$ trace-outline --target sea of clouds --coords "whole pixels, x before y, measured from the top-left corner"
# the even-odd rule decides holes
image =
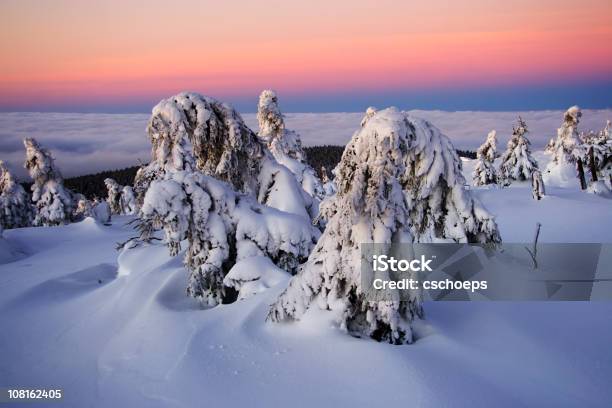
[[[23,167],[24,153],[23,137],[34,137],[51,150],[65,176],[73,176],[132,166],[150,159],[150,145],[145,130],[149,114],[92,114],[70,113],[0,113],[0,159],[6,161],[20,179],[28,179]],[[520,114],[527,122],[530,132],[529,136],[535,149],[542,148],[550,138],[555,136],[563,116],[563,111],[500,112],[465,111],[455,112],[414,110],[410,113],[430,121],[450,137],[457,148],[474,150],[481,144],[491,129],[497,129],[500,148],[504,147],[512,131],[512,126]],[[287,113],[286,118],[287,128],[298,131],[301,135],[303,144],[307,146],[327,144],[343,145],[348,142],[362,119],[364,113]],[[582,130],[598,130],[604,127],[607,120],[612,120],[612,110],[583,110]],[[255,113],[243,114],[244,121],[253,129],[257,131],[257,122]]]

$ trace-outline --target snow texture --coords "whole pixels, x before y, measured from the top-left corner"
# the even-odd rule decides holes
[[[6,384],[65,389],[61,407],[192,407],[203,406],[244,407],[317,407],[338,406],[371,407],[412,404],[425,408],[464,405],[477,408],[535,406],[608,408],[612,399],[611,302],[426,302],[423,306],[427,319],[413,322],[416,343],[407,347],[393,347],[347,336],[336,328],[334,314],[312,306],[298,321],[289,325],[263,323],[270,305],[285,288],[286,281],[249,299],[203,311],[195,300],[184,295],[188,274],[179,258],[170,258],[166,247],[155,242],[116,254],[115,244],[133,236],[133,229],[125,224],[134,218],[118,215],[111,226],[104,227],[90,220],[59,227],[6,229],[0,242],[0,376]],[[475,188],[471,190],[495,217],[505,242],[532,242],[536,222],[542,223],[540,242],[612,243],[612,207],[609,199],[579,191],[579,186],[561,187],[547,184],[547,197],[534,202],[527,181],[502,189]],[[463,160],[464,176],[470,178],[477,160]],[[537,150],[534,155],[544,167],[550,157]],[[16,251],[22,254],[19,259],[11,259]],[[6,248],[9,261],[2,257]]]
[[[322,309],[332,310],[340,328],[356,336],[364,336],[395,344],[414,342],[412,322],[422,316],[420,293],[414,291],[407,302],[394,301],[372,302],[366,300],[361,285],[360,267],[361,263],[360,244],[370,242],[382,243],[401,242],[499,242],[500,238],[494,219],[464,188],[465,180],[461,172],[461,163],[449,139],[427,121],[415,118],[394,108],[390,108],[379,112],[369,110],[345,151],[336,170],[338,191],[335,197],[326,201],[321,210],[327,220],[326,229],[307,261],[269,311],[268,319],[275,322],[300,319],[314,302]]]

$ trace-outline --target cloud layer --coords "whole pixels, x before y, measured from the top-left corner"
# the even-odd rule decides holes
[[[147,162],[150,157],[150,147],[145,130],[149,114],[80,114],[58,113],[0,113],[0,158],[8,163],[20,179],[28,179],[22,164],[25,154],[22,142],[23,137],[34,137],[51,150],[66,177],[137,165],[141,161]],[[530,130],[530,138],[535,148],[541,148],[554,135],[562,120],[563,111],[503,112],[472,112],[410,111],[415,115],[429,120],[450,137],[457,148],[474,149],[480,144],[491,129],[497,129],[500,148],[505,146],[517,117],[521,115],[527,122]],[[301,133],[303,145],[346,144],[358,127],[363,113],[288,113],[286,117],[287,127]],[[584,110],[581,128],[585,130],[603,128],[607,119],[612,119],[612,110]],[[256,114],[244,114],[243,118],[250,127],[257,130]]]

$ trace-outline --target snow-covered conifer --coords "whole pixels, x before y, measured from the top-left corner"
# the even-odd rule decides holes
[[[184,262],[190,273],[187,293],[207,304],[213,305],[234,300],[242,285],[239,279],[231,282],[231,290],[224,282],[225,277],[237,262],[250,257],[265,257],[284,270],[294,272],[300,262],[305,260],[319,235],[308,218],[300,214],[285,212],[259,204],[248,190],[259,182],[256,172],[263,169],[285,174],[297,191],[297,184],[289,171],[276,163],[253,133],[244,126],[238,115],[226,105],[195,94],[182,94],[173,99],[163,101],[154,110],[149,126],[149,135],[154,146],[152,159],[164,170],[160,178],[152,180],[146,192],[140,213],[142,222],[163,228],[171,255],[178,255],[182,241],[187,240]],[[275,175],[267,174],[267,178],[275,188],[281,188]],[[287,194],[286,200],[299,198],[297,205],[302,205],[301,197],[281,190],[280,194]],[[143,228],[142,240],[146,240],[152,228]],[[213,171],[222,181],[203,173]],[[241,186],[245,193],[235,192],[236,186]],[[223,151],[213,151],[229,143]],[[248,151],[258,156],[248,156]]]
[[[295,320],[300,318],[313,303],[324,309],[333,310],[339,321],[340,327],[357,336],[365,336],[396,344],[413,342],[411,322],[423,315],[419,292],[412,292],[408,301],[368,301],[361,285],[360,267],[361,263],[360,244],[371,242],[381,243],[448,242],[499,242],[500,238],[493,216],[464,188],[465,180],[461,172],[461,163],[450,140],[429,122],[412,117],[392,107],[368,116],[347,146],[336,170],[338,193],[321,206],[328,221],[324,232],[308,259],[292,279],[288,287],[272,306],[268,316],[271,321]]]
[[[55,165],[54,160],[49,151],[40,146],[38,142],[32,138],[25,138],[24,143],[26,150],[26,156],[25,167],[28,171],[33,181],[32,190],[32,200],[36,209],[36,213],[34,221],[34,225],[50,226],[64,224],[70,222],[74,205],[71,191],[64,187],[63,179],[59,170]]]
[[[317,203],[303,190],[289,170],[277,162],[254,132],[247,127],[238,113],[228,105],[212,98],[193,93],[183,93],[161,101],[154,109],[147,129],[152,145],[152,161],[142,173],[143,186],[168,171],[169,152],[176,152],[177,156],[171,161],[182,167],[183,150],[191,153],[196,162],[189,170],[197,170],[230,184],[235,190],[253,195],[260,203],[311,219],[315,217],[318,211]],[[180,140],[183,146],[175,145]]]
[[[16,181],[4,162],[0,159],[0,226],[6,229],[25,227],[32,224],[33,214],[33,209],[28,196],[22,186]]]
[[[321,170],[322,179],[324,193],[326,198],[335,195],[337,190],[335,185],[334,180],[330,179],[327,170],[324,165],[323,167],[322,165]]]
[[[322,184],[315,171],[306,161],[306,156],[302,148],[300,136],[294,131],[286,130],[283,116],[278,105],[278,99],[276,93],[270,90],[264,90],[260,95],[259,99],[257,116],[259,125],[259,131],[258,135],[265,143],[277,162],[287,167],[295,176],[298,182],[309,195],[319,200],[323,199],[325,195]]]
[[[518,125],[513,128],[512,136],[507,145],[507,148],[502,157],[498,173],[498,177],[505,185],[509,185],[513,180],[520,181],[530,181],[532,178],[532,172],[538,169],[538,164],[531,154],[530,147],[530,142],[526,136],[528,132],[527,126],[524,120],[519,116]]]
[[[496,131],[492,130],[488,135],[484,144],[480,146],[477,152],[477,163],[473,175],[473,185],[478,186],[492,184],[497,184],[497,173],[494,166],[494,161],[496,157],[497,149]]]
[[[535,200],[540,200],[545,194],[545,186],[543,181],[541,172],[538,170],[534,170],[532,173],[532,195]]]
[[[564,115],[564,121],[562,125],[558,130],[557,134],[557,138],[555,142],[554,154],[552,160],[553,164],[568,163],[575,163],[576,157],[573,150],[581,144],[578,130],[578,126],[582,113],[578,106],[573,106],[568,109]]]
[[[575,152],[582,160],[585,165],[589,170],[588,174],[590,175],[591,181],[603,181],[609,185],[612,174],[612,136],[610,133],[610,121],[608,121],[605,128],[598,132],[590,132],[582,137],[582,144],[580,149],[576,149]],[[592,176],[595,171],[595,177]]]
[[[137,205],[140,209],[144,201],[144,197],[152,181],[163,177],[164,173],[163,169],[158,164],[154,159],[153,161],[147,164],[143,165],[138,169],[134,179],[134,184],[133,188],[136,198]]]
[[[124,213],[123,208],[121,196],[123,186],[119,185],[114,179],[110,178],[105,178],[104,182],[108,192],[108,195],[106,200],[110,207],[112,214],[119,215]]]
[[[124,214],[129,215],[135,215],[138,211],[138,207],[136,197],[133,188],[130,186],[124,186],[121,193],[121,201]]]
[[[578,106],[572,106],[564,113],[564,120],[561,127],[557,131],[557,135],[551,160],[546,169],[545,176],[547,183],[558,185],[567,185],[575,183],[577,175],[577,159],[581,160],[584,155],[578,130],[578,125],[582,116],[582,112]]]

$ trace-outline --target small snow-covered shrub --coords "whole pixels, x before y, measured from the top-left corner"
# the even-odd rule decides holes
[[[478,186],[492,184],[497,184],[497,173],[494,166],[494,161],[496,157],[497,149],[496,131],[492,130],[488,135],[484,144],[480,146],[477,152],[477,163],[473,175],[473,185]]]
[[[493,216],[464,189],[465,180],[461,172],[461,163],[449,139],[428,122],[390,108],[379,112],[369,111],[362,123],[362,128],[355,133],[344,151],[341,162],[336,169],[337,194],[321,206],[328,221],[326,228],[306,262],[270,309],[267,319],[275,322],[299,319],[313,303],[324,309],[332,310],[339,319],[339,325],[353,335],[370,337],[394,344],[409,343],[413,341],[411,322],[422,316],[421,293],[413,292],[409,301],[367,301],[361,286],[360,266],[361,260],[360,243],[467,242],[500,242],[500,237]]]
[[[270,90],[264,90],[260,95],[259,100],[257,117],[259,125],[259,131],[258,135],[265,143],[277,162],[287,167],[295,176],[298,182],[308,194],[318,200],[324,199],[324,190],[321,181],[312,167],[307,163],[305,154],[302,148],[300,136],[294,131],[286,130],[283,116],[278,105],[278,99],[276,93]]]
[[[25,138],[24,143],[26,150],[26,158],[25,167],[28,171],[33,181],[32,190],[32,200],[35,206],[36,212],[34,221],[34,225],[39,225],[48,226],[65,224],[71,221],[74,204],[71,191],[64,187],[63,179],[59,170],[55,165],[54,160],[49,151],[41,147],[35,139],[31,138]]]
[[[28,196],[22,186],[16,182],[12,174],[8,169],[3,161],[0,159],[0,227],[7,229],[31,226],[33,218],[33,209]]]
[[[508,185],[515,181],[530,181],[532,177],[532,173],[538,169],[538,164],[531,154],[530,145],[530,141],[526,136],[528,132],[527,126],[523,119],[519,117],[518,125],[513,128],[513,132],[511,138],[507,144],[507,148],[502,157],[499,169],[499,177],[504,185]]]

